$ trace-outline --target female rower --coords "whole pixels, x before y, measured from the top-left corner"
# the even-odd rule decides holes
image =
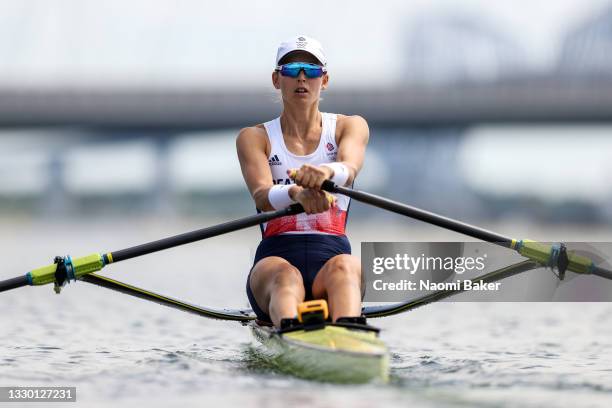
[[[362,285],[360,260],[351,254],[351,248],[345,232],[350,198],[341,195],[333,196],[321,190],[322,182],[329,178],[338,185],[351,185],[362,165],[369,136],[368,125],[362,117],[319,112],[320,93],[329,85],[326,56],[319,42],[306,36],[298,36],[280,44],[276,57],[276,67],[272,74],[272,85],[282,93],[283,108],[280,117],[265,123],[242,129],[237,138],[237,151],[244,179],[259,211],[285,208],[294,203],[301,203],[306,213],[279,218],[262,225],[262,236],[246,285],[247,293],[251,306],[260,321],[273,323],[277,327],[288,326],[296,316],[298,304],[305,300],[326,298],[332,319],[360,317],[361,313]]]

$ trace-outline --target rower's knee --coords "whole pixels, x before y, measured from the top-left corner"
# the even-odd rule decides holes
[[[287,290],[298,289],[303,287],[303,280],[301,275],[298,269],[291,265],[281,265],[274,273],[274,277],[271,281],[272,286],[275,291],[282,290]]]
[[[338,284],[350,284],[361,285],[361,267],[359,262],[352,256],[343,254],[344,255],[338,255],[329,260],[326,266],[326,275],[325,279],[327,287]]]

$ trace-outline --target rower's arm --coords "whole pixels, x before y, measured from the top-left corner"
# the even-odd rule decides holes
[[[361,168],[363,164],[366,149],[369,139],[369,128],[365,119],[357,115],[342,118],[338,136],[337,137],[338,151],[337,162],[343,163],[349,169],[349,177],[345,185],[351,185]]]
[[[273,185],[272,176],[269,166],[266,152],[267,148],[267,138],[264,130],[257,127],[249,127],[241,130],[236,140],[237,153],[240,164],[243,177],[258,209],[262,211],[274,210],[268,199],[268,192]]]

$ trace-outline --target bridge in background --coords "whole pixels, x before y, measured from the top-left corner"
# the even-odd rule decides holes
[[[326,111],[364,115],[372,126],[380,127],[441,126],[467,126],[477,123],[612,122],[612,81],[608,78],[596,79],[552,77],[537,78],[531,77],[486,84],[466,83],[432,87],[413,85],[374,89],[333,89],[324,93],[321,108]],[[102,127],[184,128],[189,127],[205,129],[240,127],[267,120],[280,112],[279,96],[273,90],[217,91],[195,88],[191,90],[103,88],[93,89],[19,89],[0,86],[0,126],[27,126],[72,125]]]

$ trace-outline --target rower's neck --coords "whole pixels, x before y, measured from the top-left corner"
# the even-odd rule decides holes
[[[314,104],[310,109],[297,109],[285,108],[280,117],[280,121],[284,137],[296,137],[301,139],[305,139],[313,133],[319,134],[322,126],[322,116],[318,109],[318,105]]]

